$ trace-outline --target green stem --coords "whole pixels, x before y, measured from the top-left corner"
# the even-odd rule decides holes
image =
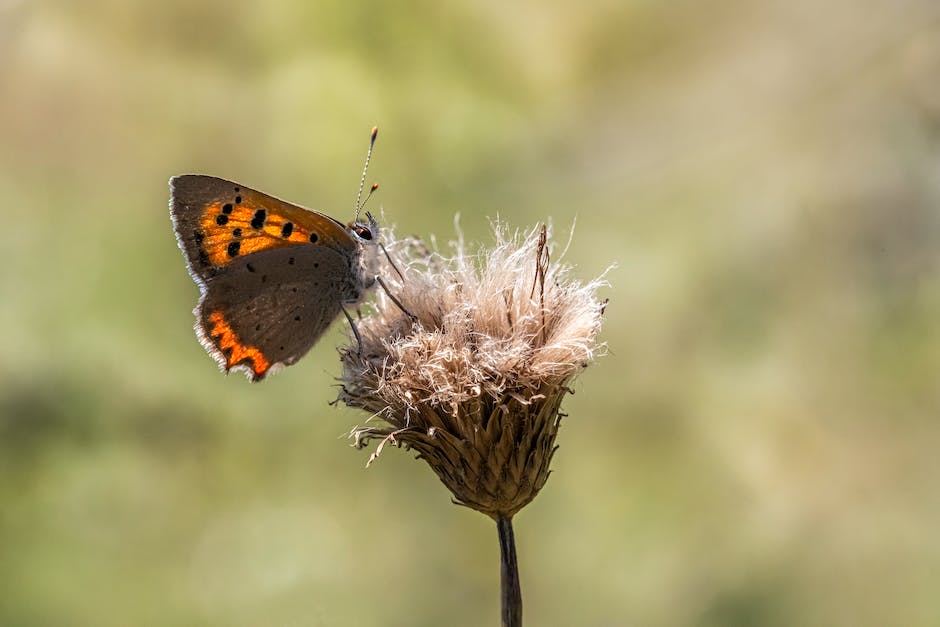
[[[502,627],[522,627],[522,602],[514,535],[511,518],[498,518],[497,524],[500,548],[500,554]]]

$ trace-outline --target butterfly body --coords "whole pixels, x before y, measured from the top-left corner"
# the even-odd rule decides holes
[[[170,210],[177,238],[190,272],[202,291],[195,310],[197,338],[225,371],[242,368],[256,382],[280,367],[295,363],[314,345],[345,306],[359,303],[376,282],[378,228],[373,220],[346,225],[324,214],[286,202],[231,181],[204,175],[184,175],[171,178]]]

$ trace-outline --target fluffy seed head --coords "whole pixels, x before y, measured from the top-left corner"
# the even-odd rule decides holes
[[[509,235],[500,225],[495,226],[495,246],[470,256],[459,242],[452,257],[444,257],[413,241],[392,241],[390,248],[401,275],[389,266],[382,275],[391,293],[414,320],[380,290],[374,310],[357,323],[363,346],[354,339],[340,351],[344,369],[340,399],[348,405],[364,409],[385,424],[355,428],[353,433],[360,448],[375,438],[381,441],[370,463],[388,442],[412,448],[427,462],[453,494],[457,502],[497,518],[511,516],[533,499],[547,479],[561,415],[560,404],[572,379],[593,360],[599,349],[596,339],[605,305],[596,297],[602,278],[583,284],[569,278],[569,268],[551,262],[547,228],[543,227],[524,234]]]

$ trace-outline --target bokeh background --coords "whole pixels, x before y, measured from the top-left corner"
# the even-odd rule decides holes
[[[456,506],[426,466],[392,448],[371,469],[343,436],[364,416],[333,406],[340,324],[302,362],[258,386],[220,373],[193,337],[191,310],[198,294],[174,242],[167,210],[167,178],[181,172],[215,173],[348,220],[371,126],[381,129],[370,177],[381,185],[376,204],[399,231],[449,241],[457,211],[467,240],[487,242],[491,218],[524,228],[550,218],[562,243],[578,217],[567,259],[586,280],[612,265],[604,334],[610,352],[578,380],[547,489],[516,520],[527,623],[534,625],[939,625],[940,608],[940,5],[934,0],[765,0],[530,2],[459,1],[402,3],[67,0],[0,0],[0,347],[0,625],[482,625],[498,621],[498,552],[493,522]]]

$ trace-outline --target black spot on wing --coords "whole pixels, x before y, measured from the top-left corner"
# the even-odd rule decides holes
[[[252,228],[259,229],[263,228],[266,220],[266,211],[263,209],[258,209],[255,213],[250,223]]]

